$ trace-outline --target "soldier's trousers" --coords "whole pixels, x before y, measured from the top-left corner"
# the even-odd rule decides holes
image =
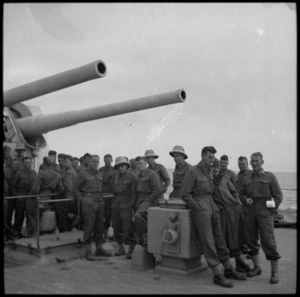
[[[22,227],[24,220],[25,216],[26,204],[26,199],[16,199],[15,208],[15,215],[13,229],[17,231],[19,233],[21,233]]]
[[[98,195],[87,195],[83,197],[82,204],[82,209],[84,225],[84,230],[83,239],[84,245],[90,245],[94,241],[96,245],[96,248],[101,248],[103,231],[104,223],[104,202],[102,198]]]
[[[132,208],[127,208],[123,209],[118,207],[116,208],[112,207],[112,227],[113,225],[115,239],[117,243],[122,244],[124,241],[129,244],[133,244],[135,242],[134,238],[133,229],[133,212]]]
[[[7,202],[6,220],[6,225],[8,228],[12,228],[12,222],[13,212],[15,211],[16,203],[16,199],[8,199]]]
[[[68,227],[68,211],[70,203],[70,202],[72,203],[74,201],[64,201],[62,202],[56,202],[55,205],[56,218],[57,226],[59,230],[59,232],[63,232],[67,231]]]
[[[242,210],[240,205],[236,204],[230,204],[223,206],[217,205],[220,211],[220,215],[222,231],[228,248],[230,252],[231,257],[236,257],[242,254],[242,252],[240,248],[241,242],[239,238],[240,233],[240,229],[242,228],[241,222],[243,218]]]
[[[260,198],[255,198],[252,206],[247,206],[243,207],[244,217],[244,227],[247,244],[250,250],[249,254],[254,255],[258,254],[260,248],[259,239],[260,238],[261,245],[264,252],[267,260],[276,260],[281,258],[277,251],[277,247],[274,232],[274,227],[273,216],[269,209],[266,206],[266,199]]]
[[[220,262],[223,263],[230,259],[229,249],[228,251],[225,240],[222,232],[221,225],[220,215],[219,211],[217,207],[213,201],[211,196],[202,196],[197,199],[197,203],[191,210],[192,219],[195,225],[196,229],[200,236],[202,251],[208,265],[216,275],[222,272]]]
[[[26,199],[26,208],[27,220],[26,225],[27,231],[29,236],[32,236],[36,234],[37,228],[37,202],[35,198],[29,198],[31,199]]]
[[[111,207],[112,203],[112,197],[103,197],[105,205],[104,211],[104,215],[105,223],[104,222],[105,231],[107,232],[111,224],[112,216],[112,211]]]

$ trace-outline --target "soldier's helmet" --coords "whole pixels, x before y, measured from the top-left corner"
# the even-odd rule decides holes
[[[184,159],[187,159],[188,157],[186,153],[185,152],[183,147],[179,145],[175,145],[177,146],[174,146],[173,150],[168,153],[173,157],[173,154],[176,153],[182,154],[184,157]]]
[[[130,164],[127,157],[123,156],[118,156],[115,160],[114,168],[117,169],[118,166],[122,164],[126,164],[128,167],[129,169],[130,165]]]
[[[145,158],[150,157],[154,157],[155,159],[160,157],[156,154],[155,154],[153,150],[150,149],[145,151],[145,157],[144,155]]]

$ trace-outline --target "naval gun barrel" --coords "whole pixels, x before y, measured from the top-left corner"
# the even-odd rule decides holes
[[[175,91],[129,100],[122,102],[118,102],[96,107],[75,111],[69,111],[46,115],[44,114],[16,119],[16,122],[25,137],[30,137],[40,135],[44,133],[71,126],[80,123],[113,116],[161,106],[172,104],[185,102],[186,98],[186,94],[183,88]]]
[[[102,60],[98,60],[91,63],[69,70],[26,84],[4,91],[3,96],[3,103],[4,107],[8,107],[21,102],[43,95],[53,92],[75,85],[91,80],[104,77],[106,76],[106,66]]]

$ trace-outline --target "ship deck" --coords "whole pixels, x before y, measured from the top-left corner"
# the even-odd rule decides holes
[[[70,260],[64,259],[66,251],[61,251],[61,255],[51,259],[45,256],[46,261],[38,263],[29,260],[30,257],[13,259],[7,255],[10,251],[5,250],[4,289],[4,294],[225,294],[296,294],[297,284],[297,229],[276,228],[275,233],[279,252],[281,256],[279,263],[280,282],[275,285],[269,284],[270,270],[270,264],[261,252],[262,275],[250,278],[245,281],[234,281],[234,288],[224,288],[213,284],[212,272],[208,269],[189,275],[180,275],[167,273],[152,269],[142,271],[134,269],[131,264],[131,260],[126,260],[125,256],[105,258],[99,256],[95,262],[88,261],[83,257],[72,258],[72,253],[68,252]],[[57,235],[48,235],[48,242],[45,246],[45,241],[40,241],[45,247],[58,241]],[[105,242],[104,248],[111,251],[116,251],[116,242]],[[60,233],[61,246],[67,247],[71,235],[66,235],[68,240]],[[20,239],[24,242],[17,246],[28,245],[28,239]],[[72,232],[73,240],[78,238],[78,232]],[[34,242],[32,246],[34,251]],[[250,264],[250,260],[246,259]]]

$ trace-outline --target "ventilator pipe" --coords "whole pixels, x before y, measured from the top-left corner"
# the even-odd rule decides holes
[[[63,112],[53,114],[45,115],[44,114],[35,116],[16,119],[16,121],[25,138],[39,135],[52,131],[74,125],[78,123],[90,121],[113,116],[161,106],[172,104],[185,102],[186,98],[186,92],[182,89],[174,91],[130,100],[122,102],[113,103],[102,106],[94,107],[83,110]]]
[[[21,86],[4,91],[3,98],[3,103],[4,107],[8,107],[13,105],[27,100],[66,88],[75,85],[91,80],[99,78],[102,78],[106,76],[106,66],[103,61],[98,60],[91,63],[47,77]]]

